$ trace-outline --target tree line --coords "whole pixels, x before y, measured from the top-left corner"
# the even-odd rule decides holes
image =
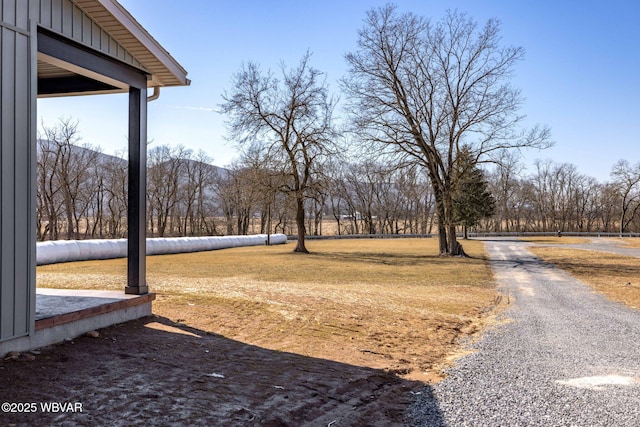
[[[298,234],[297,201],[294,193],[280,190],[287,187],[289,177],[272,168],[265,169],[255,156],[245,155],[233,165],[224,169],[212,166],[212,159],[203,152],[196,153],[184,147],[157,146],[149,148],[147,163],[147,234],[159,237],[273,233]],[[127,190],[127,163],[124,153],[113,156],[103,154],[99,148],[79,141],[78,121],[63,117],[56,126],[43,128],[37,151],[37,192],[36,227],[38,240],[102,238],[126,238]],[[311,234],[366,234],[431,233],[433,228],[433,199],[426,184],[426,179],[417,168],[389,169],[378,163],[368,161],[360,164],[341,162],[324,165],[324,173],[313,177],[313,197],[304,199],[304,227]]]
[[[498,166],[486,170],[476,169],[454,198],[458,208],[457,232],[461,233],[466,226],[473,232],[640,232],[640,164],[621,160],[612,167],[611,181],[603,183],[578,171],[575,165],[544,160],[535,162],[533,170],[527,171],[516,156],[505,154]],[[147,210],[147,233],[158,237],[274,233],[297,234],[297,209],[295,197],[279,190],[287,181],[287,176],[265,168],[256,153],[246,154],[228,169],[213,167],[211,158],[202,152],[195,153],[184,147],[159,146],[150,148],[148,157]],[[423,169],[412,163],[391,163],[368,159],[352,162],[336,157],[324,164],[313,180],[313,196],[305,199],[305,229],[308,235],[392,234],[431,234],[437,232],[438,219],[428,175]],[[45,129],[38,143],[37,206],[37,238],[41,240],[126,237],[127,187],[127,163],[123,156],[108,156],[89,144],[79,144],[77,121],[62,119],[55,127]],[[491,201],[484,200],[475,204],[470,198],[484,193],[491,194]]]
[[[539,160],[534,163],[533,171],[526,173],[523,164],[511,157],[489,175],[490,190],[496,199],[496,211],[492,217],[485,220],[482,228],[489,231],[508,232],[533,232],[537,231],[635,233],[640,232],[640,162],[633,164],[627,160],[620,160],[612,167],[609,181],[602,183],[590,176],[580,173],[575,165],[568,163],[559,163],[548,160]]]

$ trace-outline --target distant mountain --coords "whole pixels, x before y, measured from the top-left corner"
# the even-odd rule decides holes
[[[123,158],[118,156],[106,154],[106,153],[89,148],[71,144],[71,153],[82,155],[83,153],[87,156],[96,156],[96,160],[99,164],[116,163],[120,163],[124,166],[126,166],[128,162],[127,157]],[[229,169],[205,163],[206,166],[214,171],[216,175],[222,178],[226,178],[230,173]],[[56,148],[54,142],[42,139],[38,139],[37,144],[37,154],[39,156],[43,147],[49,147],[52,152]],[[187,162],[191,164],[198,163],[202,163],[196,160],[188,159]]]

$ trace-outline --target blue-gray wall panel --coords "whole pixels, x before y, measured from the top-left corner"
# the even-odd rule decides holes
[[[3,27],[2,34],[1,52],[3,57],[2,66],[0,71],[2,103],[3,105],[0,130],[2,144],[0,148],[0,166],[3,178],[0,193],[2,208],[0,219],[0,252],[1,256],[0,267],[2,286],[0,297],[0,312],[1,316],[0,331],[0,338],[14,337],[14,316],[15,312],[14,301],[15,288],[14,281],[13,224],[15,207],[13,198],[14,190],[15,173],[13,165],[13,152],[15,137],[14,130],[16,125],[15,102],[15,86],[16,82],[15,67],[15,32]]]
[[[16,7],[15,0],[7,0],[3,1],[2,8],[2,21],[8,24],[16,26],[16,22],[15,15]]]
[[[14,219],[14,247],[15,253],[20,255],[14,259],[16,291],[15,295],[16,319],[14,335],[24,335],[29,332],[30,312],[29,308],[31,280],[32,272],[30,262],[30,253],[35,238],[30,231],[33,226],[32,215],[35,210],[32,201],[34,193],[30,191],[34,176],[30,158],[33,147],[30,114],[32,100],[28,95],[30,91],[31,67],[31,54],[17,55],[16,70],[19,75],[16,93],[16,112],[26,112],[25,118],[20,120],[20,124],[15,130],[16,147],[14,151],[14,164],[17,190],[14,196],[16,211]],[[18,35],[16,41],[16,52],[30,52],[30,39],[23,35]]]
[[[32,157],[35,126],[35,91],[34,81],[35,45],[30,36],[36,27],[29,21],[31,0],[0,0],[0,169],[0,201],[2,205],[0,212],[0,340],[10,339],[28,334],[33,326],[33,318],[35,283],[33,216],[33,161]]]
[[[28,7],[19,7],[16,11],[16,23],[15,25],[20,28],[27,29],[28,29],[29,23],[29,12]]]
[[[52,6],[51,2],[41,2],[39,8],[39,13],[38,18],[39,24],[47,28],[51,28],[53,26],[52,15]]]

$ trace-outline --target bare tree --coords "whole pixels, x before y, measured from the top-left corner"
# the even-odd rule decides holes
[[[361,224],[361,229],[363,233],[374,234],[378,233],[377,225],[374,221],[377,217],[375,202],[378,191],[378,185],[386,178],[381,166],[371,161],[366,161],[362,163],[352,164],[347,170],[346,179],[347,177],[349,191],[348,195],[349,199],[349,203],[352,207],[353,213],[350,220]]]
[[[247,235],[253,228],[253,219],[260,212],[261,218],[263,214],[260,210],[264,210],[268,203],[274,197],[269,197],[267,193],[269,187],[268,172],[255,163],[253,159],[245,155],[231,166],[223,176],[216,180],[215,193],[220,209],[224,216],[226,225],[226,235],[236,234]],[[264,228],[263,223],[260,228]]]
[[[401,216],[404,221],[404,230],[411,234],[430,234],[433,223],[433,195],[423,169],[414,165],[411,165],[398,171],[398,176],[396,180],[396,185],[397,191],[401,194],[404,206]]]
[[[358,50],[345,56],[351,70],[343,85],[351,100],[350,109],[358,132],[364,140],[384,144],[425,167],[428,172],[435,198],[441,254],[458,255],[464,252],[457,241],[452,194],[456,185],[453,170],[461,144],[468,144],[476,161],[491,160],[492,155],[504,149],[519,147],[547,147],[549,133],[546,128],[535,128],[530,131],[518,130],[523,117],[517,114],[523,100],[519,91],[510,86],[509,82],[514,66],[525,55],[521,47],[501,47],[498,22],[490,19],[482,29],[464,14],[449,12],[439,24],[434,25],[410,13],[399,15],[393,5],[368,11],[364,29],[359,30]]]
[[[180,191],[180,183],[181,174],[185,165],[185,158],[187,151],[183,146],[171,147],[164,145],[156,147],[149,151],[147,164],[148,170],[147,187],[148,218],[150,222],[150,230],[153,235],[156,229],[159,238],[171,233],[173,225],[177,222],[175,209],[183,195]]]
[[[497,214],[491,227],[494,231],[532,231],[611,232],[620,229],[620,221],[624,208],[625,180],[601,184],[595,178],[579,173],[575,165],[568,163],[557,163],[550,160],[538,160],[534,161],[535,169],[530,175],[524,175],[522,169],[514,158],[505,158],[489,177],[490,186],[496,197]],[[633,213],[633,189],[627,196],[626,226],[632,223],[629,216],[639,217]],[[614,169],[619,173],[624,170],[619,163]]]
[[[521,219],[519,213],[523,210],[522,198],[515,195],[521,190],[520,178],[525,166],[520,163],[518,156],[513,152],[506,150],[498,154],[496,167],[489,177],[491,192],[496,199],[496,212],[494,220],[494,231],[521,231]]]
[[[611,172],[611,176],[613,180],[612,184],[616,187],[619,197],[620,215],[619,232],[624,234],[627,230],[629,225],[640,211],[640,162],[632,165],[626,160],[620,160],[614,166]]]
[[[43,138],[38,138],[37,180],[37,199],[38,203],[37,214],[38,230],[37,232],[39,240],[45,240],[49,239],[54,240],[58,240],[58,219],[62,215],[61,188],[55,172],[57,170],[59,161],[59,154],[56,150],[52,150],[48,141]]]
[[[345,163],[336,159],[332,159],[325,164],[325,173],[328,187],[330,188],[329,194],[327,200],[328,208],[330,211],[332,216],[336,222],[336,234],[341,236],[343,229],[342,221],[346,210],[346,192],[344,175],[345,173]]]
[[[42,203],[41,207],[47,218],[47,225],[44,233],[39,237],[44,238],[48,233],[53,240],[59,238],[58,221],[61,217],[66,218],[66,239],[76,239],[80,237],[81,226],[87,234],[91,221],[88,216],[90,206],[97,183],[91,169],[96,167],[99,149],[88,144],[79,144],[80,139],[78,135],[78,121],[63,117],[53,126],[42,126],[43,137],[39,139],[38,148],[39,153],[38,168],[38,200]],[[42,218],[43,214],[36,216]]]
[[[233,76],[233,90],[223,95],[222,112],[228,115],[228,125],[231,137],[242,144],[254,144],[268,162],[271,170],[277,171],[288,178],[280,190],[292,194],[296,202],[296,219],[298,240],[294,252],[308,253],[305,244],[305,201],[314,185],[314,177],[319,160],[331,151],[334,133],[332,122],[332,114],[335,103],[329,96],[326,82],[320,80],[322,73],[309,65],[311,53],[306,53],[297,68],[291,69],[281,66],[282,80],[278,80],[270,71],[265,73],[254,63],[249,63]]]
[[[615,184],[607,183],[600,186],[600,190],[597,196],[596,207],[596,215],[598,223],[600,227],[599,231],[608,232],[615,229],[614,225],[620,216],[618,212],[619,208],[619,194],[618,189]]]
[[[185,195],[184,200],[185,208],[184,223],[183,227],[186,234],[195,235],[202,235],[209,234],[210,229],[215,229],[215,224],[211,218],[213,213],[211,208],[206,204],[207,192],[212,186],[216,177],[215,169],[211,165],[212,159],[203,151],[199,151],[195,157],[189,155],[185,167],[185,182],[183,185]]]
[[[127,226],[126,219],[128,208],[128,165],[125,157],[126,153],[123,151],[114,156],[109,156],[101,163],[102,177],[104,186],[106,209],[106,224],[104,233],[112,238],[121,238],[126,236]],[[100,236],[102,237],[103,232],[101,227]]]
[[[224,223],[226,226],[225,235],[234,235],[234,220],[235,215],[238,210],[235,183],[237,182],[235,178],[236,172],[235,168],[231,168],[224,176],[219,176],[214,185],[214,191],[215,197],[218,202],[218,207],[224,218]]]

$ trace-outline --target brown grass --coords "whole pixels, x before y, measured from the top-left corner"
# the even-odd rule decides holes
[[[632,238],[614,238],[610,239],[613,240],[619,244],[619,246],[623,247],[634,248],[640,248],[640,238],[634,237]]]
[[[551,247],[531,247],[530,249],[536,256],[561,268],[605,295],[609,299],[624,303],[635,308],[640,308],[640,260],[636,258],[600,252]]]
[[[426,380],[437,378],[437,370],[456,349],[458,339],[482,327],[497,297],[482,243],[472,241],[464,242],[465,250],[473,258],[449,258],[437,256],[437,239],[386,239],[382,240],[340,240],[307,242],[312,255],[294,254],[292,245],[238,248],[210,252],[147,257],[148,279],[152,291],[159,295],[153,307],[155,313],[190,326],[270,349],[286,351],[363,366],[388,369],[408,378]],[[123,289],[126,269],[125,260],[107,260],[51,265],[38,268],[38,286],[92,289]]]
[[[592,240],[588,238],[578,237],[560,237],[543,236],[539,237],[527,237],[519,238],[518,240],[525,242],[541,244],[584,244],[588,243]]]

